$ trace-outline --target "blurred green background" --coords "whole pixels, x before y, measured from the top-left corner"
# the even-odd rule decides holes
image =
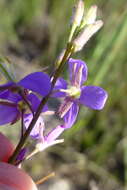
[[[55,184],[62,179],[67,183],[70,189],[112,190],[127,188],[127,99],[127,39],[127,0],[122,0],[118,1],[114,0],[85,0],[85,5],[87,10],[93,4],[97,4],[99,8],[98,13],[98,17],[104,21],[104,26],[87,44],[81,52],[74,55],[74,58],[78,58],[83,60],[87,63],[89,70],[89,75],[87,84],[99,85],[108,91],[109,97],[105,107],[102,111],[93,111],[82,107],[75,126],[64,133],[65,143],[46,150],[46,152],[36,156],[32,161],[24,165],[36,180],[40,174],[44,176],[52,171],[56,171],[56,177],[40,187],[40,189],[52,189],[50,184]],[[8,56],[13,63],[22,70],[16,72],[18,78],[34,70],[42,69],[48,66],[48,72],[50,72],[56,58],[60,52],[65,46],[69,31],[69,24],[74,0],[0,0],[0,10],[1,14],[0,21],[0,54],[4,56]],[[1,127],[1,131],[3,130],[10,136],[15,136],[15,131],[13,126],[8,133],[8,128]],[[55,190],[60,189],[57,185],[52,186]],[[67,189],[62,184],[63,190]]]

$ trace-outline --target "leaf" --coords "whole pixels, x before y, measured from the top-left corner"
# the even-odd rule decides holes
[[[8,58],[4,57],[0,57],[0,71],[5,77],[8,81],[15,81],[15,79],[14,75],[12,71],[12,64]]]

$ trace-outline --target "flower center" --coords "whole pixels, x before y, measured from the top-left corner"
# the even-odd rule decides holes
[[[23,100],[22,100],[18,102],[18,107],[20,111],[22,110],[26,110],[27,108],[27,106]]]
[[[75,86],[69,86],[69,88],[67,89],[61,89],[61,91],[66,93],[71,97],[75,98],[79,98],[80,97],[81,89]]]

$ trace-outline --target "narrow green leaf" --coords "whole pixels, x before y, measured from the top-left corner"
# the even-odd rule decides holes
[[[9,60],[8,58],[4,57],[0,57],[0,71],[5,77],[8,81],[15,81],[15,79],[14,75],[12,71],[12,64]]]

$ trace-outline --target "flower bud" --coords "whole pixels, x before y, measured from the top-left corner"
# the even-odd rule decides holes
[[[103,26],[103,24],[102,20],[99,20],[95,22],[94,23],[89,25],[85,28],[84,29],[84,30],[80,32],[76,39],[73,41],[75,48],[75,52],[80,51],[90,38]]]
[[[93,24],[95,22],[97,14],[97,7],[98,6],[94,5],[89,8],[91,9],[89,9],[85,19],[86,20],[86,24]]]
[[[71,22],[73,26],[74,23],[76,26],[79,26],[82,20],[82,19],[84,12],[84,4],[83,0],[78,0],[76,6],[74,8]]]

